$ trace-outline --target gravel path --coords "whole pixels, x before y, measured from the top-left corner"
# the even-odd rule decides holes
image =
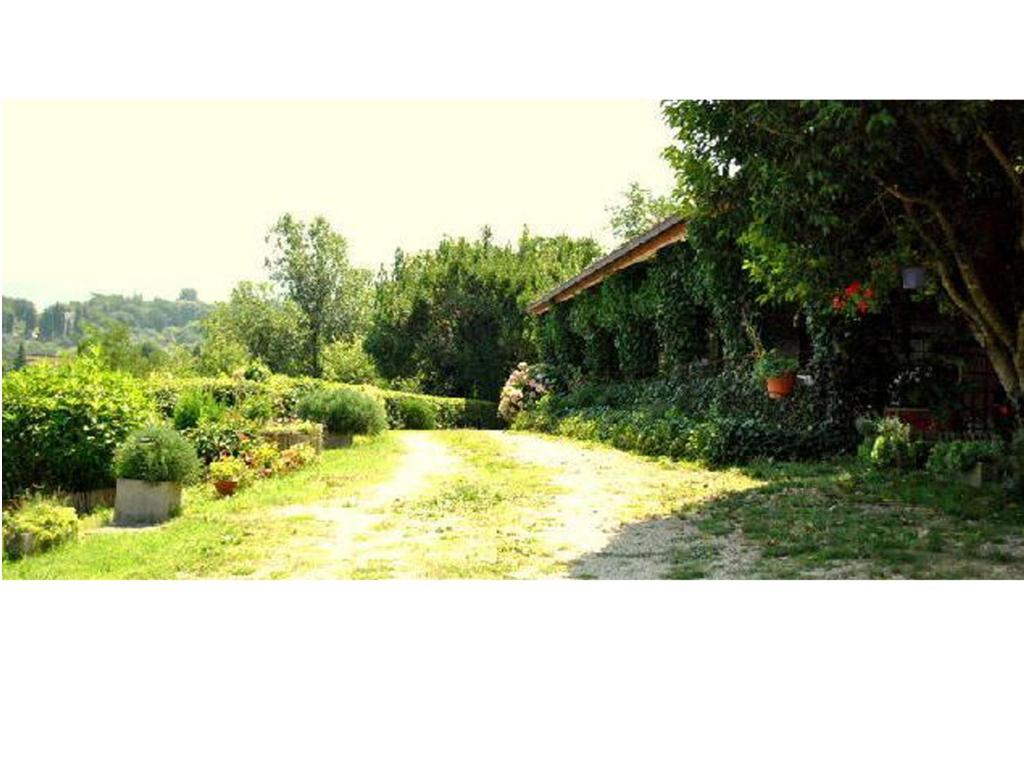
[[[704,473],[683,471],[612,449],[520,432],[492,432],[492,436],[502,449],[520,460],[556,470],[555,482],[564,489],[545,510],[535,510],[545,524],[538,533],[557,559],[567,564],[566,576],[603,579],[655,579],[664,577],[672,565],[672,554],[686,532],[684,520],[671,512],[687,483],[695,480],[699,483]]]

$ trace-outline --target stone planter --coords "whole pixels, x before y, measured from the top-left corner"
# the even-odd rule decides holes
[[[286,430],[276,429],[262,432],[261,437],[272,443],[280,452],[296,445],[308,444],[313,446],[317,453],[321,452],[324,446],[323,430],[313,433],[306,430]]]
[[[130,479],[117,479],[114,524],[120,526],[139,526],[159,524],[167,521],[181,507],[181,484],[176,482],[166,482],[150,483],[145,481]]]
[[[972,487],[979,488],[988,483],[992,483],[999,480],[999,473],[997,467],[988,462],[977,462],[972,469],[961,474],[961,480]]]
[[[324,445],[327,449],[350,447],[353,443],[353,434],[327,432],[325,436]]]

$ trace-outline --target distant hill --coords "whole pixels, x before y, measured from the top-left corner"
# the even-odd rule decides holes
[[[27,354],[38,356],[55,355],[60,349],[74,346],[89,325],[105,327],[119,323],[126,325],[137,340],[153,342],[163,347],[175,344],[193,345],[200,339],[199,321],[213,309],[213,305],[199,301],[194,289],[183,289],[177,300],[157,299],[146,300],[137,295],[129,297],[111,294],[95,294],[87,301],[56,302],[39,310],[31,301],[21,298],[2,296],[4,359],[12,358],[20,344],[24,343]]]

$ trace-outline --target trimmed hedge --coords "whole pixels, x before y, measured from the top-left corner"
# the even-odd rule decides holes
[[[390,428],[402,428],[406,425],[403,414],[407,408],[404,404],[412,400],[433,408],[435,417],[435,427],[441,429],[464,428],[501,429],[496,403],[487,401],[416,394],[383,389],[367,385],[350,385],[333,383],[307,377],[292,377],[274,374],[263,382],[228,376],[176,378],[164,375],[152,376],[147,383],[149,390],[162,413],[169,418],[173,415],[178,401],[184,392],[194,390],[209,393],[216,402],[229,407],[259,401],[269,401],[275,418],[284,420],[297,418],[297,401],[312,391],[336,388],[363,391],[383,400]]]
[[[324,388],[305,395],[299,402],[297,407],[298,415],[303,419],[322,423],[329,432],[339,434],[377,434],[387,428],[387,419],[385,409],[382,402],[371,394],[354,389],[344,388]]]
[[[50,490],[83,491],[113,486],[112,460],[116,448],[129,434],[155,417],[153,402],[140,382],[127,374],[103,370],[87,358],[68,365],[37,365],[6,374],[3,379],[3,498],[11,498],[34,486]]]

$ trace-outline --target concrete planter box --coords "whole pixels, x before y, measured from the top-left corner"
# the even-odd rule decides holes
[[[294,446],[304,444],[312,445],[318,453],[324,448],[324,439],[323,430],[313,433],[303,430],[296,430],[292,431],[276,429],[261,433],[261,437],[274,444],[277,449],[282,451]]]
[[[977,488],[981,488],[986,484],[997,482],[1000,478],[1000,474],[997,467],[988,462],[977,462],[971,470],[961,473],[961,480],[965,483]]]
[[[166,482],[150,483],[145,481],[130,479],[117,479],[114,524],[121,526],[139,526],[159,524],[167,521],[181,507],[181,484],[176,482]]]
[[[324,444],[327,449],[350,447],[353,442],[353,434],[327,432],[325,438]]]

